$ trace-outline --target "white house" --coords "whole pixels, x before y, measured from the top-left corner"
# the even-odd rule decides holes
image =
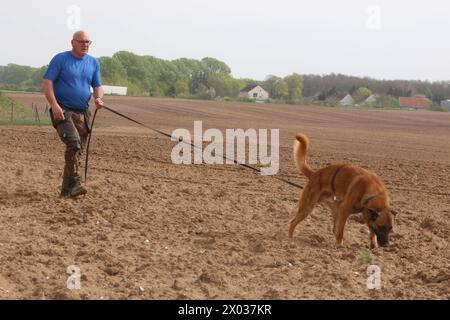
[[[344,106],[349,106],[354,104],[354,101],[351,95],[350,94],[347,94],[339,96],[338,95],[339,105]]]
[[[372,94],[363,101],[363,104],[372,104],[376,102],[377,101],[376,96]]]
[[[445,100],[441,101],[441,107],[442,107],[448,110],[449,112],[450,110],[450,100]]]
[[[269,95],[267,91],[265,90],[260,86],[255,84],[250,84],[252,85],[247,85],[244,89],[240,91],[239,96],[239,97],[244,98],[248,98],[255,101],[256,102],[262,102],[268,99],[269,99]]]
[[[104,85],[103,86],[103,87],[105,94],[112,95],[126,95],[127,93],[127,87],[114,86]]]
[[[102,85],[102,87],[104,90],[104,94],[107,95],[120,95],[124,96],[127,95],[127,87],[114,86],[106,85]],[[91,87],[91,92],[92,94],[93,90]]]

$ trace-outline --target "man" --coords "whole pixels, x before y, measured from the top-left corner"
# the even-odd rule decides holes
[[[43,78],[43,90],[48,101],[51,106],[50,113],[52,123],[61,139],[66,146],[65,157],[65,165],[60,196],[65,198],[74,197],[88,193],[81,184],[78,170],[81,153],[84,148],[91,128],[89,123],[90,115],[88,103],[91,97],[90,87],[93,87],[96,108],[100,109],[104,104],[102,100],[104,92],[102,86],[100,76],[100,66],[98,61],[88,53],[91,43],[89,36],[85,31],[78,31],[73,35],[71,51],[59,53],[51,60],[48,69]]]

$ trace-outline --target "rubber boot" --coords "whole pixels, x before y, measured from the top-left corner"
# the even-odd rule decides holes
[[[86,194],[87,193],[87,189],[82,186],[81,183],[81,179],[79,175],[75,175],[72,179],[72,183],[73,183],[72,187],[70,191],[70,197],[75,197]]]
[[[78,173],[79,152],[78,150],[74,152],[70,149],[66,151],[63,184],[61,188],[61,197],[68,198],[76,197],[87,193],[87,190],[81,184],[81,179]]]
[[[70,197],[70,195],[73,183],[72,181],[73,179],[70,175],[70,173],[66,165],[65,167],[63,176],[63,180],[61,188],[60,195],[63,199],[64,198]]]

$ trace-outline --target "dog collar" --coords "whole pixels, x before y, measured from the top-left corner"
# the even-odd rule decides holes
[[[332,177],[331,186],[332,192],[334,196],[334,200],[337,201],[335,186],[335,183],[336,177],[339,172],[342,168],[346,166],[347,165],[342,165],[337,168]]]

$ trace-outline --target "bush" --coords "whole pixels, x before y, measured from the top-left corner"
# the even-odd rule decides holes
[[[252,102],[254,101],[247,96],[241,96],[239,97],[238,97],[237,101],[242,102]]]
[[[444,112],[448,112],[448,109],[445,108],[439,105],[434,104],[429,107],[429,110],[434,111]]]
[[[339,100],[338,100],[335,98],[331,98],[326,101],[326,106],[332,107],[336,107],[339,106]]]
[[[379,108],[399,108],[399,103],[398,98],[397,98],[393,96],[385,95],[381,95],[377,97],[377,100],[375,104],[374,103],[374,107]]]
[[[232,98],[228,96],[222,97],[218,96],[220,97],[217,97],[213,100],[218,101],[227,101],[225,102],[235,101],[235,99],[232,99]]]

